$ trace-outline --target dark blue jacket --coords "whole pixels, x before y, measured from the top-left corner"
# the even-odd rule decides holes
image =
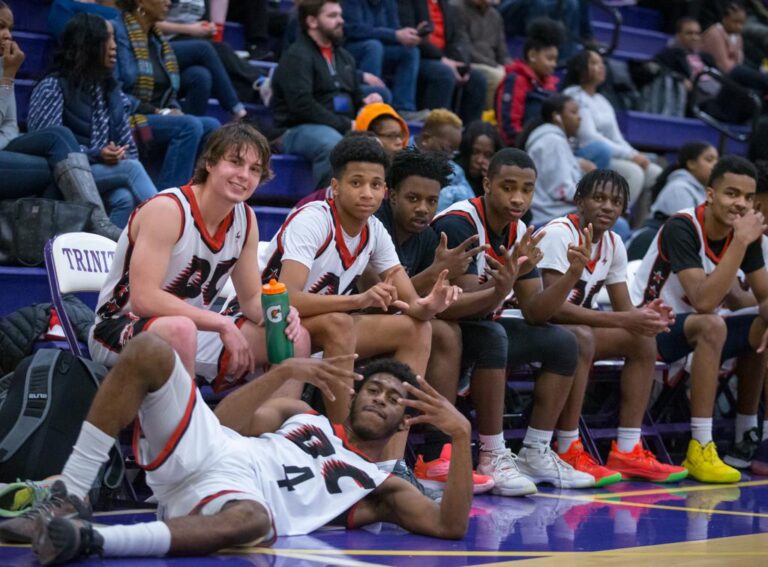
[[[371,39],[375,39],[387,44],[398,44],[395,33],[401,27],[399,19],[397,0],[342,0],[342,5],[344,21],[344,36],[349,41],[359,41]]]

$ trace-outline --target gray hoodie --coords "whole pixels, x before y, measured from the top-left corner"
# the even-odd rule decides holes
[[[652,215],[658,213],[667,217],[672,215],[681,210],[695,207],[705,201],[706,197],[705,187],[686,169],[682,168],[671,173],[650,210]]]
[[[0,150],[4,149],[8,143],[19,135],[16,110],[15,92],[13,88],[0,87]],[[3,70],[2,57],[0,57],[0,77],[2,77]]]
[[[525,150],[533,160],[538,172],[532,206],[533,224],[539,227],[552,219],[564,216],[576,211],[573,199],[577,183],[583,174],[580,165],[574,154],[564,131],[555,125],[546,123],[533,130],[526,144]]]

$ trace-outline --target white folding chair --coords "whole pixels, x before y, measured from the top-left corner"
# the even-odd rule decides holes
[[[71,293],[100,291],[110,270],[116,249],[116,243],[102,236],[83,232],[75,232],[58,235],[48,241],[44,251],[45,264],[52,301],[58,315],[67,342],[72,352],[78,356],[87,356],[78,340],[65,308],[62,295]]]
[[[627,271],[626,282],[628,287],[631,287],[634,278],[643,260],[633,260],[628,262],[627,267]],[[602,308],[610,307],[610,298],[606,286],[603,286],[596,297],[596,304]]]

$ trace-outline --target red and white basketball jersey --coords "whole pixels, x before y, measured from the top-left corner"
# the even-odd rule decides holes
[[[283,262],[287,260],[297,261],[309,268],[309,274],[303,291],[325,295],[346,295],[353,291],[358,278],[369,264],[380,274],[400,263],[391,237],[377,217],[371,216],[359,235],[351,237],[344,232],[333,200],[309,202],[292,213],[269,243],[265,256],[262,278],[264,282],[279,278]]]
[[[598,242],[592,244],[592,260],[584,269],[580,279],[569,294],[568,302],[587,308],[593,308],[595,298],[603,286],[626,281],[627,261],[627,253],[621,238],[612,231],[606,231]],[[570,265],[567,255],[569,245],[580,246],[583,239],[578,214],[570,214],[552,220],[539,230],[545,233],[538,245],[544,257],[537,266],[541,270],[552,270],[563,274],[569,269]]]
[[[182,221],[179,236],[173,248],[165,277],[161,288],[195,307],[207,308],[222,288],[240,255],[249,235],[253,215],[244,203],[239,203],[220,225],[215,234],[209,235],[202,218],[198,204],[190,185],[179,188],[170,188],[159,193],[152,199],[172,199],[178,206]],[[129,267],[134,244],[130,237],[131,224],[139,208],[132,214],[128,226],[119,239],[111,270],[99,295],[96,322],[128,313],[132,311],[129,281]]]
[[[363,454],[348,444],[343,426],[331,424],[325,416],[309,413],[293,415],[274,433],[267,433],[255,438],[242,438],[251,447],[248,451],[263,493],[272,511],[277,533],[281,536],[307,534],[327,524],[346,512],[383,482],[390,474],[381,470]]]
[[[633,304],[640,306],[648,303],[659,297],[677,313],[688,313],[696,311],[685,297],[685,292],[678,276],[672,270],[670,261],[661,252],[661,241],[666,227],[662,226],[650,246],[630,286],[630,293]],[[722,255],[727,249],[726,245],[718,257],[707,247],[707,240],[704,231],[704,204],[692,209],[686,209],[674,215],[686,218],[695,228],[699,241],[699,254],[704,271],[708,275],[714,271]]]
[[[484,254],[478,254],[476,261],[478,276],[483,283],[486,279],[485,270],[487,264],[486,255],[491,257],[504,264],[504,259],[492,248],[488,232],[482,198],[476,197],[470,199],[457,202],[453,204],[434,217],[433,222],[445,216],[454,215],[462,217],[472,224],[479,237],[478,246],[488,245],[489,247]],[[528,228],[521,219],[510,224],[509,235],[504,247],[509,251],[513,248],[516,242],[522,238]]]

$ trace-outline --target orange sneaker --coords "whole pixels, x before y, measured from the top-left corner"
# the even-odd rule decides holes
[[[426,487],[431,489],[444,490],[447,481],[452,449],[452,444],[444,444],[440,456],[436,459],[428,462],[424,462],[422,454],[418,456],[414,469],[414,473],[417,479]],[[473,471],[473,494],[480,494],[488,491],[492,489],[494,485],[494,481],[492,477],[479,474]]]
[[[563,453],[558,451],[558,456],[576,470],[592,475],[595,479],[595,487],[600,487],[616,483],[622,480],[622,474],[599,464],[594,458],[585,451],[579,438],[571,444],[567,452]]]
[[[688,476],[688,471],[685,467],[665,464],[659,462],[654,454],[644,448],[639,441],[631,452],[622,452],[618,450],[617,443],[613,441],[606,465],[619,472],[627,479],[634,478],[663,483],[680,481]]]

